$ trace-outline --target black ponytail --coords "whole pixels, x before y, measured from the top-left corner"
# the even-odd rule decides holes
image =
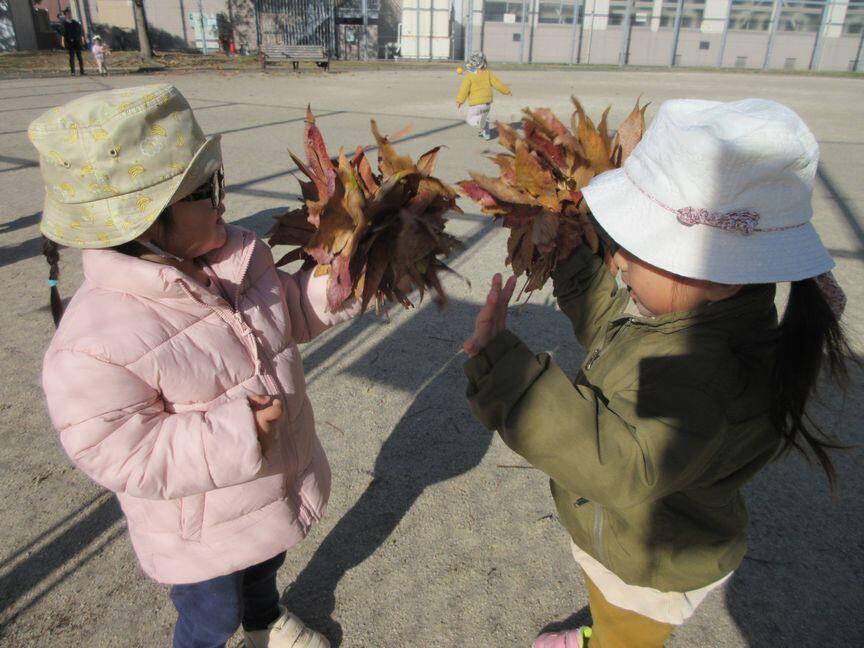
[[[849,379],[845,360],[852,358],[852,353],[838,317],[833,311],[814,279],[792,282],[787,306],[780,327],[780,337],[776,362],[773,375],[773,399],[771,409],[772,422],[783,438],[781,452],[794,448],[809,457],[811,452],[825,471],[832,490],[835,484],[836,472],[827,451],[843,447],[830,435],[824,432],[806,410],[806,404],[813,393],[822,368],[826,360],[828,377],[842,389],[846,389]]]
[[[63,315],[64,309],[63,303],[58,290],[57,283],[59,279],[59,246],[53,241],[43,236],[43,253],[49,265],[50,306],[55,328],[58,326]]]

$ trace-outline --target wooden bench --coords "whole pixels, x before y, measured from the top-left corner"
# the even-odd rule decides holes
[[[329,58],[323,46],[313,45],[262,44],[259,49],[259,57],[262,69],[266,68],[267,61],[291,61],[294,72],[299,71],[299,64],[304,61],[316,63],[320,67],[329,70]]]

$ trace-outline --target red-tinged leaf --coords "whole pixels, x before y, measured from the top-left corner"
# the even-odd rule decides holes
[[[515,152],[515,143],[519,137],[517,131],[509,125],[502,122],[496,122],[496,127],[499,136],[498,140],[501,145],[512,152]]]
[[[542,127],[545,133],[553,139],[556,136],[566,134],[568,131],[567,127],[559,120],[549,108],[540,108],[532,111],[524,108],[524,112],[535,121],[538,125]]]
[[[500,179],[491,178],[472,172],[469,174],[473,181],[483,189],[490,194],[499,202],[507,202],[515,204],[521,204],[534,205],[538,203],[531,195],[516,188],[508,185]]]
[[[499,174],[502,180],[511,185],[516,185],[515,157],[514,156],[503,154],[488,157],[491,161],[499,167]]]
[[[336,170],[328,154],[321,134],[316,124],[311,110],[308,106],[305,127],[305,149],[310,168],[321,179],[325,181],[327,189],[327,195],[332,195],[335,189]]]
[[[462,181],[457,184],[462,190],[464,194],[476,202],[480,204],[483,210],[499,208],[499,203],[492,195],[481,187],[475,181]]]
[[[353,281],[350,272],[350,260],[338,255],[333,261],[331,268],[327,289],[328,305],[331,312],[340,310],[344,303],[353,294]]]
[[[367,157],[361,147],[358,147],[352,162],[352,164],[361,180],[366,192],[367,196],[371,196],[375,194],[379,186],[379,183],[373,173]]]

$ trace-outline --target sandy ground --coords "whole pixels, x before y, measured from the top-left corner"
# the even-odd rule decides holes
[[[441,313],[430,302],[411,312],[394,311],[389,322],[370,314],[305,346],[305,364],[321,437],[333,465],[334,485],[329,515],[289,557],[279,576],[286,604],[342,647],[527,646],[544,626],[585,622],[586,591],[569,556],[567,536],[557,522],[545,478],[538,471],[508,467],[524,463],[473,420],[465,404],[460,348],[492,272],[503,270],[505,234],[464,201],[466,214],[451,221],[466,246],[451,264],[474,283],[447,280],[453,304]],[[493,148],[462,123],[452,100],[459,80],[453,73],[415,71],[288,76],[206,74],[174,76],[0,80],[0,233],[2,443],[0,457],[0,642],[5,646],[168,646],[175,615],[164,587],[148,581],[137,567],[115,499],[70,467],[46,416],[39,384],[41,357],[52,333],[37,225],[42,194],[35,154],[26,138],[26,125],[43,110],[91,91],[150,82],[175,82],[192,102],[207,133],[224,133],[229,219],[264,234],[275,214],[298,198],[286,147],[301,150],[303,109],[311,101],[331,151],[372,142],[367,123],[374,116],[386,133],[413,123],[413,131],[398,150],[415,155],[443,143],[439,175],[454,181],[488,165],[481,153]],[[672,640],[671,646],[864,646],[864,525],[862,451],[856,448],[836,456],[841,489],[833,500],[821,475],[796,456],[771,465],[746,491],[752,517],[749,556],[725,588],[714,592]],[[859,115],[864,86],[859,80],[676,72],[517,72],[504,73],[515,94],[495,100],[495,117],[513,122],[524,105],[547,106],[569,116],[568,95],[575,91],[595,117],[612,102],[611,124],[621,121],[639,93],[652,102],[648,117],[664,99],[682,96],[727,99],[757,96],[780,100],[799,112],[819,137],[823,159],[814,198],[817,228],[838,262],[837,275],[849,293],[848,326],[857,354],[862,355],[864,192],[861,181],[864,138]],[[551,350],[568,372],[575,372],[582,353],[545,291],[512,311],[511,327],[537,350]],[[844,402],[829,392],[817,420],[848,442],[863,442],[861,372],[854,370],[855,384]],[[68,297],[81,279],[78,253],[65,251],[61,289]]]

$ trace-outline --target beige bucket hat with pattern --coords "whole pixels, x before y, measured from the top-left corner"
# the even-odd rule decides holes
[[[40,166],[45,187],[45,198],[40,229],[46,237],[62,245],[79,248],[111,247],[133,240],[145,231],[167,206],[191,193],[210,178],[222,165],[220,136],[205,138],[186,99],[173,85],[162,84],[112,90],[88,95],[48,111],[32,122],[27,135],[40,154]]]

